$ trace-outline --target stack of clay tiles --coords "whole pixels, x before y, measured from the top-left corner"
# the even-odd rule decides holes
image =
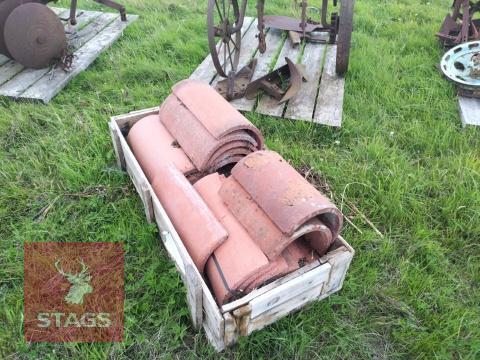
[[[128,135],[128,141],[138,161],[151,183],[161,171],[161,164],[172,163],[192,182],[205,175],[218,170],[230,164],[238,162],[241,158],[264,147],[263,138],[259,130],[234,108],[210,86],[201,82],[189,80],[185,80],[173,86],[172,93],[160,107],[158,115],[147,116],[139,121],[133,126]]]
[[[198,269],[208,280],[219,304],[224,304],[317,259],[324,254],[339,234],[343,219],[341,212],[311,185],[277,153],[265,150],[262,135],[253,125],[209,86],[195,81],[183,81],[173,87],[173,92],[160,107],[159,114],[141,119],[130,129],[127,139],[139,163]],[[225,166],[236,164],[227,172]]]

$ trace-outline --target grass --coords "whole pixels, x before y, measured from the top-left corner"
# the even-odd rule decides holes
[[[117,169],[107,124],[110,116],[160,104],[174,83],[189,76],[207,53],[206,28],[206,1],[170,0],[129,0],[127,9],[141,18],[86,71],[79,75],[48,105],[30,104],[0,99],[0,358],[242,358],[319,358],[366,359],[374,358],[469,359],[480,358],[480,134],[478,129],[461,129],[453,87],[435,70],[442,52],[434,36],[451,2],[447,0],[357,0],[351,66],[347,77],[343,125],[340,130],[308,123],[285,121],[249,113],[245,115],[264,132],[268,145],[298,166],[312,167],[320,178],[329,182],[334,193],[361,232],[348,225],[342,233],[357,251],[342,291],[241,340],[237,346],[218,355],[210,347],[203,332],[195,333],[191,327],[183,286],[157,237],[155,228],[146,223],[142,205],[127,175]],[[27,344],[22,337],[23,285],[23,243],[35,241],[124,241],[126,258],[125,342],[117,344]],[[382,239],[358,216],[347,211],[346,200],[356,205],[384,235]],[[268,13],[291,13],[289,0],[267,0]],[[98,8],[90,2],[80,2],[81,8]]]

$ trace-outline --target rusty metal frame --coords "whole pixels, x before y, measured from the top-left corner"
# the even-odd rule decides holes
[[[312,20],[308,15],[309,6],[307,0],[294,0],[295,6],[299,8],[301,13],[300,19],[283,16],[265,16],[265,0],[256,0],[258,40],[258,51],[263,54],[266,50],[265,31],[266,27],[289,31],[290,38],[294,44],[300,43],[302,39],[313,42],[337,44],[336,65],[336,73],[341,76],[347,71],[348,66],[352,27],[354,0],[322,0],[319,22]],[[246,8],[248,0],[209,0],[207,14],[208,38],[211,57],[218,75],[227,79],[220,82],[217,88],[228,101],[240,97],[245,88],[240,89],[236,84],[244,84],[249,72],[248,66],[237,73],[240,53],[241,33]],[[335,7],[340,3],[341,16],[336,12],[332,12],[328,23],[328,6],[331,1]],[[218,25],[214,15],[219,15]],[[223,50],[223,66],[220,58]],[[267,81],[272,76],[267,76],[263,82]],[[233,51],[230,47],[231,42],[234,46]],[[236,81],[237,77],[241,77],[240,81]],[[328,38],[323,34],[328,32]],[[233,7],[233,13],[229,11]],[[220,46],[216,46],[219,40]],[[232,40],[235,35],[236,41]],[[234,18],[230,19],[232,13]],[[226,70],[229,63],[230,68]]]
[[[474,19],[474,15],[480,12],[480,0],[473,1],[471,0],[453,0],[452,7],[452,13],[446,15],[445,19],[437,36],[444,46],[448,48],[470,41],[479,40],[480,38],[480,19]]]
[[[126,15],[126,11],[125,6],[112,0],[93,0],[96,2],[105,6],[119,11],[121,19],[121,21],[127,21]],[[77,21],[76,22],[77,0],[71,0],[70,13],[69,18],[68,20],[71,25],[76,25]]]

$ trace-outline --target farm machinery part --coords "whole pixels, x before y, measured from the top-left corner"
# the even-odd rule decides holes
[[[440,67],[443,73],[446,77],[457,85],[458,93],[462,96],[480,98],[480,41],[474,41],[458,45],[446,52],[441,61]]]
[[[68,52],[67,39],[62,20],[67,21],[71,25],[76,25],[77,0],[71,0],[70,15],[68,19],[60,19],[46,4],[52,0],[0,0],[0,53],[16,61],[27,68],[40,69],[56,63],[60,63],[64,69],[71,65],[72,57]],[[122,21],[126,21],[126,14],[124,6],[110,0],[93,0],[99,3],[118,10]]]
[[[452,14],[447,14],[439,32],[436,35],[446,48],[449,48],[469,41],[480,40],[480,19],[475,19],[475,15],[480,13],[480,1],[464,0],[454,0],[452,6]]]
[[[241,98],[245,95],[246,90],[251,80],[257,64],[257,60],[253,59],[244,67],[236,74],[230,72],[228,78],[218,82],[215,88],[219,94],[229,101]]]
[[[256,97],[258,93],[262,90],[272,97],[277,100],[279,104],[280,104],[290,99],[296,95],[300,89],[302,81],[306,80],[303,74],[304,70],[301,66],[294,63],[287,57],[285,59],[286,63],[285,65],[258,79],[250,83],[247,87],[245,93],[245,97],[248,99],[252,99]]]
[[[336,64],[336,73],[341,76],[347,72],[348,68],[353,19],[354,0],[327,0],[322,0],[320,21],[316,22],[308,17],[308,11],[312,9],[306,0],[300,0],[301,15],[299,19],[282,16],[264,16],[265,0],[257,0],[256,6],[257,10],[258,50],[262,53],[266,52],[265,28],[270,27],[288,31],[292,41],[298,43],[302,39],[307,41],[328,43],[337,45]],[[209,0],[207,14],[208,40],[212,61],[219,76],[231,79],[226,84],[233,87],[239,61],[242,37],[241,30],[244,22],[247,0]],[[328,6],[331,1],[336,8],[340,2],[340,13],[332,12],[328,22]],[[225,90],[225,94],[233,94],[234,88]],[[327,33],[329,38],[324,38]]]

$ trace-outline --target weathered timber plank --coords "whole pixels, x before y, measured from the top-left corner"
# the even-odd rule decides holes
[[[23,93],[22,98],[35,99],[41,100],[46,103],[62,89],[71,79],[84,70],[106,49],[116,40],[119,38],[125,28],[139,17],[135,15],[127,15],[127,22],[122,22],[119,18],[115,20],[77,51],[74,54],[76,58],[73,64],[72,69],[68,72],[58,72],[55,76],[53,82],[47,74],[40,79],[32,86]]]
[[[53,7],[49,7],[52,11],[60,17],[61,15],[61,17],[65,17],[69,16],[69,13],[66,13],[66,15],[60,14],[67,10],[68,9],[63,8]]]
[[[480,99],[470,98],[459,96],[458,102],[461,120],[464,127],[468,125],[480,126]]]
[[[69,42],[76,50],[82,46],[86,43],[116,19],[120,15],[113,13],[100,13],[94,20],[85,27],[71,34],[69,38]]]
[[[0,87],[0,95],[15,98],[19,97],[23,92],[43,76],[51,71],[50,67],[40,69],[25,69]],[[72,37],[76,36],[76,32],[67,34],[67,40],[69,44],[73,49],[77,49],[95,35],[92,20],[103,16],[101,12],[82,12],[78,14],[76,28],[84,27],[80,32],[88,31],[92,33],[90,37],[83,36],[79,41],[72,41]],[[111,20],[119,16],[114,14],[109,13],[108,16]],[[70,25],[66,23],[65,27],[65,31],[69,31]],[[68,16],[68,9],[60,16]],[[103,21],[104,27],[107,25],[106,21]],[[64,70],[58,69],[59,72]]]
[[[6,82],[12,78],[17,74],[25,68],[14,60],[10,60],[3,64],[0,68],[0,84],[2,84]]]
[[[292,313],[303,307],[307,304],[316,300],[321,295],[323,286],[319,284],[319,286],[312,288],[296,297],[293,298],[288,301],[283,303],[276,307],[274,307],[269,311],[265,312],[264,315],[251,320],[248,324],[247,334],[250,334],[254,331],[259,330]]]
[[[267,115],[278,117],[282,117],[285,104],[286,103],[278,104],[278,100],[277,100],[265,94],[263,94],[260,99],[257,107],[256,112]],[[293,46],[291,41],[287,39],[284,44],[276,63],[274,69],[278,68],[286,64],[285,57],[290,58],[294,62],[296,62],[298,57],[301,50],[299,46]]]
[[[10,60],[8,57],[2,54],[0,54],[0,66],[4,64]]]
[[[328,281],[331,268],[331,264],[324,264],[324,265],[316,268],[288,282],[283,284],[260,296],[254,299],[250,302],[251,308],[251,317],[253,320],[264,313],[271,311],[281,304],[288,301],[293,298],[298,297],[312,289],[320,287],[324,283]]]
[[[272,61],[273,56],[277,53],[279,47],[282,43],[282,31],[275,29],[270,29],[266,34],[266,51],[262,54],[258,51],[256,52],[255,57],[257,60],[257,64],[254,73],[252,77],[252,81],[253,81],[263,76],[269,72]],[[250,99],[242,98],[230,102],[237,110],[242,111],[252,111],[256,103],[256,99]],[[258,47],[258,40],[256,40],[255,47]]]
[[[255,52],[257,45],[257,41],[258,41],[256,37],[257,33],[257,19],[255,19],[247,30],[242,36],[240,51],[239,61],[237,71],[249,63]],[[214,87],[217,83],[225,78],[221,77],[217,74],[211,84]],[[230,72],[231,68],[231,64],[229,62],[225,68],[226,73]]]
[[[310,121],[312,120],[315,108],[317,92],[322,71],[322,67],[325,50],[325,45],[317,43],[307,43],[302,57],[302,64],[304,64],[308,74],[307,76],[307,81],[302,83],[302,85],[297,95],[288,101],[287,108],[285,114],[285,118]]]
[[[317,260],[313,262],[304,266],[297,270],[278,279],[273,282],[256,289],[251,292],[243,297],[230,303],[226,304],[222,306],[221,311],[224,314],[240,307],[249,303],[251,300],[256,298],[283,284],[288,282],[318,267],[323,265]]]
[[[329,45],[327,48],[325,63],[321,79],[313,121],[322,124],[340,127],[341,125],[343,109],[344,85],[345,79],[337,75],[335,70],[336,60],[336,46]]]
[[[203,61],[190,76],[189,78],[193,80],[197,80],[206,82],[210,84],[212,80],[213,80],[217,73],[216,71],[210,54],[209,53]],[[245,17],[243,25],[241,30],[243,35],[249,29],[251,25],[255,18],[249,17]],[[216,45],[219,46],[220,42]]]

